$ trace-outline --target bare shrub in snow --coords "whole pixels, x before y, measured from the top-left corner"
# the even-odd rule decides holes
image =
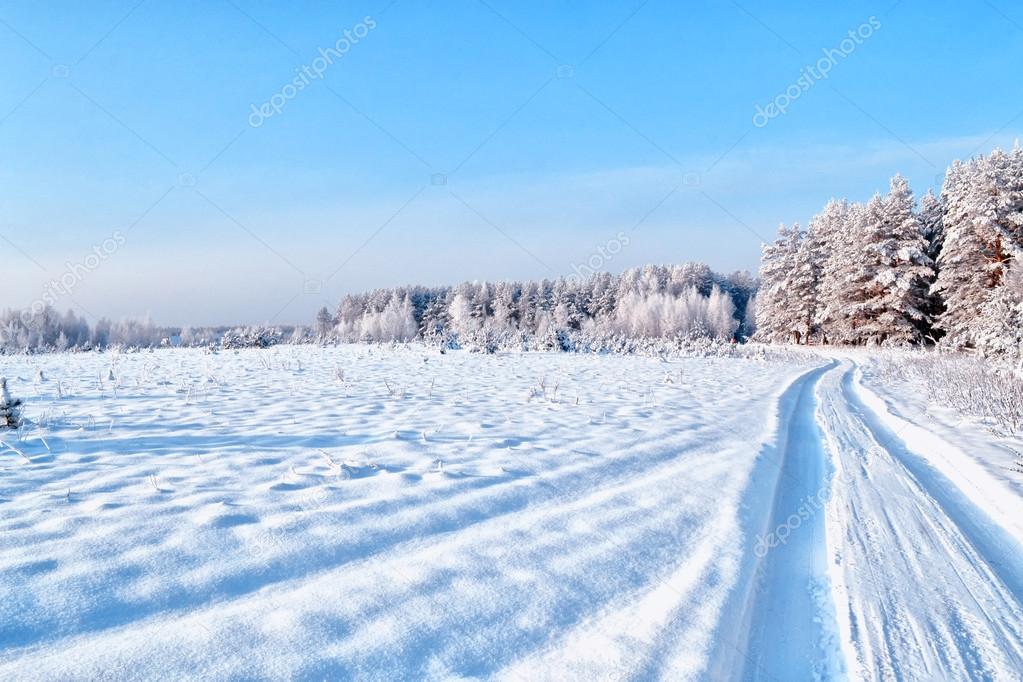
[[[220,341],[220,348],[225,349],[256,348],[267,348],[280,344],[284,336],[280,329],[256,327],[234,329],[225,333]]]
[[[1023,431],[1023,378],[1007,367],[975,357],[958,354],[921,353],[916,355],[901,354],[883,356],[879,363],[879,376],[886,381],[913,381],[925,387],[927,396],[939,404],[953,408],[966,415],[982,418],[989,430],[1000,435],[1015,435]]]

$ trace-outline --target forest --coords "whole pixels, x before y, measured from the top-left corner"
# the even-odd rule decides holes
[[[722,276],[700,262],[677,265],[652,265],[630,269],[617,276],[603,271],[586,278],[575,277],[523,282],[469,282],[447,287],[401,287],[345,296],[334,314],[322,308],[316,320],[317,336],[348,342],[380,342],[420,340],[443,345],[489,351],[507,348],[530,350],[632,350],[639,341],[654,339],[683,342],[698,339],[729,341],[752,334],[752,319],[746,314],[756,289],[756,279],[745,270]]]
[[[758,277],[741,270],[723,276],[702,263],[643,266],[615,274],[604,272],[536,281],[466,282],[452,286],[405,286],[345,295],[334,312],[322,307],[311,327],[272,326],[181,328],[159,326],[148,320],[97,321],[93,326],[70,310],[62,315],[49,306],[36,310],[8,310],[0,316],[0,353],[168,346],[263,347],[284,343],[383,343],[420,341],[439,346],[494,352],[501,349],[632,352],[658,340],[661,349],[698,340],[869,346],[929,346],[976,351],[983,356],[1020,359],[1023,336],[1023,268],[1015,265],[1023,250],[1023,150],[1019,147],[951,164],[938,195],[929,190],[918,202],[905,177],[893,176],[888,191],[861,203],[833,197],[805,228],[782,225],[776,240],[764,246]]]

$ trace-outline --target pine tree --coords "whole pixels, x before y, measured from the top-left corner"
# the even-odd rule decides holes
[[[931,278],[927,294],[927,301],[924,308],[924,312],[931,321],[931,326],[927,333],[929,339],[936,341],[941,338],[941,331],[935,326],[944,310],[944,304],[941,296],[937,294],[934,287],[937,276],[938,259],[943,246],[945,237],[944,218],[945,207],[942,200],[929,189],[926,195],[921,199],[919,214],[922,233],[927,244],[926,253],[934,265],[935,271],[935,277]]]
[[[1023,154],[1017,147],[1010,156],[997,150],[988,157],[980,157],[965,163],[955,163],[948,171],[942,193],[944,207],[943,224],[945,237],[938,263],[938,276],[933,290],[943,298],[945,309],[939,319],[939,326],[946,335],[946,342],[953,347],[967,347],[975,345],[974,323],[983,306],[992,299],[994,289],[1001,285],[1011,260],[1020,254],[1023,237]]]
[[[800,233],[798,225],[793,228],[799,241],[794,246],[793,264],[789,272],[787,286],[789,293],[789,300],[791,321],[790,330],[797,341],[808,345],[816,332],[815,318],[818,305],[818,295],[823,256],[821,243],[812,232]]]
[[[887,196],[875,195],[861,211],[856,212],[859,218],[849,237],[855,241],[855,249],[847,255],[856,259],[842,289],[838,294],[839,306],[848,312],[850,324],[843,341],[857,344],[912,343],[920,341],[929,324],[926,314],[929,281],[933,276],[932,264],[926,253],[926,245],[918,218],[914,212],[913,196],[905,179],[897,175],[891,182],[891,190]]]
[[[874,331],[870,340],[902,344],[920,342],[930,330],[931,321],[926,312],[930,302],[929,289],[934,277],[933,262],[927,254],[928,245],[919,218],[914,210],[914,198],[907,181],[899,174],[891,180],[889,193],[883,201],[882,221],[870,251],[877,255],[878,271],[875,279],[879,292],[873,303]]]
[[[990,299],[982,307],[973,327],[974,338],[977,347],[985,356],[1008,357],[1018,361],[1023,357],[1023,268],[1009,267],[1003,285],[992,291]]]
[[[789,228],[783,225],[779,229],[779,236],[773,243],[764,245],[760,273],[761,287],[757,295],[756,308],[757,339],[773,343],[783,343],[796,340],[793,335],[797,322],[790,306],[790,277],[795,265],[800,239],[798,227]]]
[[[844,296],[848,284],[846,280],[851,277],[854,261],[851,257],[858,247],[853,237],[858,207],[852,206],[845,200],[832,199],[810,223],[810,232],[819,246],[821,271],[814,322],[824,343],[845,342],[850,335],[847,323]]]
[[[837,338],[840,343],[857,345],[879,340],[875,335],[877,331],[875,319],[881,311],[877,309],[878,300],[882,293],[877,279],[880,267],[880,255],[873,247],[882,240],[884,220],[884,201],[880,194],[876,194],[864,205],[853,205],[850,210],[848,227],[846,235],[847,245],[841,251],[838,267],[840,285],[830,306],[837,312],[839,320],[836,326]]]
[[[0,378],[0,428],[13,429],[17,429],[22,425],[21,410],[22,403],[21,399],[12,398],[9,392],[6,378]]]

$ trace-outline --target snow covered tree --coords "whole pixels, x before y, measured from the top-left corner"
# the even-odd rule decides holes
[[[318,312],[316,318],[316,329],[317,337],[322,340],[328,338],[332,331],[334,325],[334,321],[328,309],[324,305]]]
[[[507,334],[516,329],[516,320],[518,311],[516,305],[516,286],[510,283],[499,283],[496,287],[492,307],[492,327],[497,334]]]
[[[1023,246],[1023,152],[1017,147],[1009,156],[997,150],[988,157],[980,157],[965,163],[955,163],[948,171],[942,193],[944,241],[938,261],[938,276],[933,290],[943,298],[945,309],[939,319],[939,326],[946,335],[946,342],[953,347],[974,346],[975,340],[973,325],[982,307],[992,298],[992,290],[1001,285],[1010,261],[1018,257]]]
[[[755,294],[748,300],[742,324],[740,331],[747,339],[755,337],[757,330],[756,324],[757,294]]]
[[[991,297],[982,307],[973,327],[973,334],[977,348],[986,356],[1005,357],[1018,361],[1023,359],[1023,268],[1014,266],[1007,269],[1003,284],[992,291]]]
[[[860,306],[864,323],[858,330],[862,342],[907,344],[920,342],[929,329],[930,321],[926,313],[929,302],[929,288],[934,276],[933,262],[927,255],[928,245],[919,219],[914,210],[915,202],[907,181],[899,174],[891,180],[889,194],[877,205],[873,199],[867,210],[865,222],[866,249],[863,255],[864,270],[873,269],[873,277],[866,281],[866,298]]]
[[[831,199],[821,212],[810,220],[810,231],[818,247],[820,255],[820,274],[814,318],[814,324],[823,343],[845,342],[850,335],[848,327],[844,294],[855,263],[855,253],[858,245],[851,237],[857,219],[856,212],[858,208],[851,205],[845,200]]]
[[[779,230],[779,238],[771,244],[764,245],[760,274],[761,287],[757,295],[756,310],[757,338],[774,343],[799,342],[799,315],[793,313],[791,284],[792,276],[796,266],[802,236],[797,225],[790,228],[782,225]]]
[[[21,413],[22,400],[11,397],[9,391],[6,378],[0,378],[0,428],[12,429],[16,429],[20,427],[22,422]]]
[[[819,285],[824,257],[822,243],[813,232],[800,232],[797,224],[794,228],[799,241],[794,246],[792,265],[788,275],[787,287],[789,299],[790,332],[797,342],[808,344],[816,333],[815,321],[818,305]]]
[[[608,317],[613,314],[616,305],[614,283],[611,274],[603,271],[595,274],[592,279],[592,284],[589,297],[588,313],[591,318]]]
[[[377,332],[377,338],[384,341],[408,341],[414,338],[418,332],[418,325],[415,320],[410,298],[407,294],[400,300],[396,292],[379,316],[379,320]]]
[[[707,301],[707,322],[709,330],[713,337],[722,340],[732,340],[740,322],[734,317],[736,308],[731,297],[715,285]]]
[[[815,317],[826,339],[831,342],[852,344],[918,343],[928,329],[929,284],[933,277],[933,265],[927,254],[927,245],[918,216],[914,212],[913,194],[904,178],[896,175],[891,182],[888,196],[875,195],[865,206],[831,202],[814,222],[814,229],[826,255],[821,266],[820,305]]]
[[[476,308],[467,287],[462,287],[454,296],[449,307],[449,313],[452,330],[464,341],[468,341],[481,328],[481,322],[475,318]]]

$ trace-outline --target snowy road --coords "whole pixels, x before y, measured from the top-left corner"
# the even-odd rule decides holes
[[[821,379],[819,417],[836,472],[827,509],[829,553],[835,605],[850,676],[857,679],[1020,679],[1023,669],[1023,557],[1019,541],[988,516],[953,483],[927,461],[927,451],[915,452],[866,404],[855,367],[847,362]]]
[[[790,388],[793,403],[780,449],[782,453],[767,533],[754,547],[754,557],[760,561],[750,608],[749,658],[745,677],[752,679],[787,679],[797,670],[820,678],[833,677],[842,671],[834,645],[834,617],[827,602],[826,557],[823,516],[814,503],[829,477],[819,429],[815,419],[814,390],[830,367],[825,367],[806,374]]]
[[[796,354],[774,358],[655,358],[557,355],[425,355],[423,351],[362,348],[206,354],[180,351],[107,357],[95,354],[0,359],[36,424],[0,462],[0,679],[225,679],[792,680],[1019,680],[1023,664],[1023,506],[1013,480],[1000,479],[918,417],[905,422],[862,380],[863,357]]]
[[[964,479],[962,489],[928,461],[926,448],[911,449],[874,409],[883,409],[883,403],[858,381],[858,367],[847,359],[829,370],[810,373],[793,384],[800,390],[787,424],[787,445],[774,501],[773,526],[755,554],[764,553],[750,604],[749,656],[742,677],[749,679],[825,679],[936,680],[1017,680],[1023,678],[1023,548],[1007,522],[1003,527],[962,491],[979,489]]]

